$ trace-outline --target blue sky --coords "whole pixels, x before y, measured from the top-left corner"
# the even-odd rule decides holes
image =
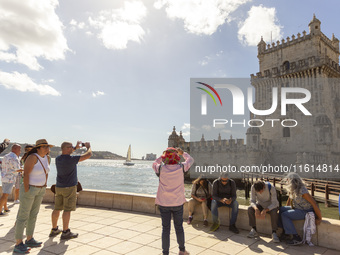
[[[151,152],[159,155],[167,145],[167,140],[173,126],[182,131],[189,141],[190,107],[190,78],[248,78],[250,74],[258,72],[257,45],[262,35],[267,42],[285,38],[307,29],[314,12],[321,23],[321,30],[327,36],[340,36],[339,17],[340,2],[336,0],[331,1],[301,0],[297,1],[205,0],[118,1],[62,0],[0,0],[0,71],[1,119],[0,139],[7,137],[12,141],[34,143],[37,139],[46,138],[50,143],[59,145],[64,141],[90,141],[94,150],[108,150],[124,156],[130,143],[132,144],[133,156],[140,157]]]

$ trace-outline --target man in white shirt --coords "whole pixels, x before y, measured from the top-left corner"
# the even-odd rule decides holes
[[[1,173],[2,181],[2,188],[3,194],[0,199],[0,211],[1,209],[0,215],[3,215],[5,213],[10,211],[7,206],[7,203],[8,195],[12,193],[12,189],[19,171],[24,171],[21,168],[20,164],[19,157],[21,150],[21,146],[17,144],[13,144],[11,148],[11,152],[5,155],[2,162],[2,169]],[[4,213],[2,211],[2,207],[4,207]]]

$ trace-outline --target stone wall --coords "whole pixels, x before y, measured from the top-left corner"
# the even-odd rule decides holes
[[[107,191],[97,190],[84,190],[78,194],[78,199],[77,204],[83,206],[103,207],[109,209],[119,209],[129,211],[133,211],[145,213],[155,214],[159,215],[159,211],[155,205],[155,196],[151,195],[138,194],[134,193]],[[338,241],[340,236],[340,221],[331,219],[324,218],[321,224],[317,228],[317,233],[313,235],[312,242],[317,245],[338,250],[340,251],[340,242]],[[247,206],[240,205],[238,217],[236,225],[239,229],[250,230],[248,222]],[[265,219],[257,221],[257,229],[259,233],[266,234],[271,234],[271,227],[269,215],[267,215]],[[223,207],[219,209],[219,217],[222,225],[228,226],[231,215],[230,212],[231,208]],[[54,194],[47,188],[43,201],[45,203],[54,203]],[[200,206],[195,207],[194,221],[203,221],[203,215]],[[299,234],[302,236],[303,225],[304,221],[301,220],[293,222]],[[184,203],[184,219],[187,219],[188,215],[188,203]],[[12,193],[8,198],[12,202],[14,196]],[[211,223],[211,212],[209,214],[208,222]],[[0,190],[2,194],[2,189],[0,186]]]

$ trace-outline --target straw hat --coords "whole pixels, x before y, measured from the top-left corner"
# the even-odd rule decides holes
[[[51,147],[55,146],[53,145],[48,144],[47,140],[45,139],[40,139],[38,140],[37,140],[35,145],[34,148],[38,148],[42,146],[47,146]]]

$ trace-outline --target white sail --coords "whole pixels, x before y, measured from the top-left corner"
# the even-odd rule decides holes
[[[131,145],[129,145],[129,149],[128,147],[126,162],[125,160],[124,165],[131,166],[135,165],[134,164],[131,160]]]
[[[131,162],[131,146],[130,144],[127,152],[127,157],[126,161],[129,162]]]

